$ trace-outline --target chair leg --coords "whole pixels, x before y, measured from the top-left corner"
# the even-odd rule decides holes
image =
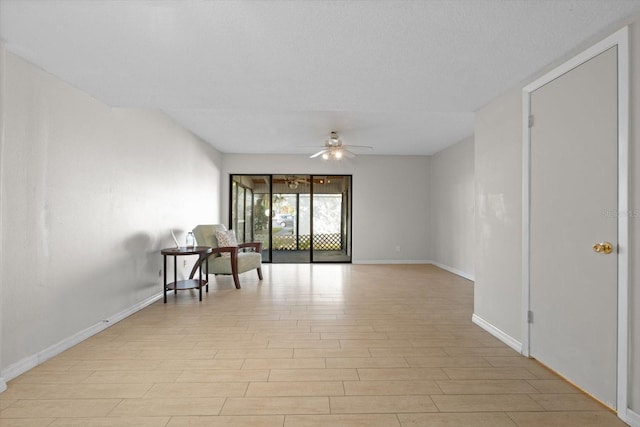
[[[240,289],[241,287],[238,275],[238,256],[237,249],[231,253],[231,270],[235,285],[236,289]]]
[[[241,289],[241,287],[238,274],[236,273],[232,273],[236,289]]]
[[[263,280],[263,277],[261,268],[257,268],[257,272],[258,274],[259,280]]]

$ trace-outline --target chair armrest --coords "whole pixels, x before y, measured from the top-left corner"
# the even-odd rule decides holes
[[[245,243],[241,243],[237,246],[240,248],[253,248],[254,251],[260,253],[262,252],[262,243],[260,242],[249,242]]]

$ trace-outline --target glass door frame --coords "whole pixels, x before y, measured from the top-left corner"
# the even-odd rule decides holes
[[[352,263],[352,229],[353,219],[352,215],[353,197],[353,175],[349,174],[333,175],[334,176],[340,176],[349,179],[348,197],[342,191],[340,234],[346,238],[345,251],[348,260],[332,261],[314,259],[314,234],[313,229],[314,205],[313,201],[314,193],[314,178],[325,177],[329,174],[262,173],[264,174],[254,173],[234,174],[229,174],[229,198],[228,221],[231,229],[234,224],[234,208],[233,204],[234,194],[234,184],[239,185],[238,181],[234,181],[234,177],[244,176],[249,177],[264,177],[269,179],[269,193],[268,195],[270,203],[269,209],[270,213],[268,224],[268,240],[269,244],[268,253],[268,260],[263,260],[264,263],[273,263],[273,238],[272,233],[274,213],[273,204],[273,182],[274,176],[304,176],[309,178],[310,186],[310,249],[309,263],[315,263],[319,264],[324,263],[330,264],[341,263]],[[296,238],[299,242],[299,199],[300,194],[296,194]],[[252,196],[251,206],[254,203],[253,198],[255,194],[254,190],[250,188]],[[251,228],[251,236],[254,237],[254,225],[252,221]],[[348,227],[348,232],[344,234],[344,227]],[[345,196],[348,200],[345,204]],[[246,229],[248,224],[244,224]]]

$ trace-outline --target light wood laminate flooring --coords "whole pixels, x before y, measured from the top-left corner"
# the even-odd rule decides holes
[[[264,279],[260,284],[254,271],[241,275],[242,289],[237,291],[229,277],[213,277],[210,291],[199,303],[196,292],[184,291],[169,296],[167,305],[161,300],[9,382],[7,391],[0,395],[0,426],[155,426],[364,427],[471,426],[475,427],[592,426],[625,426],[612,412],[533,360],[523,357],[471,322],[473,306],[473,283],[430,265],[264,265]]]

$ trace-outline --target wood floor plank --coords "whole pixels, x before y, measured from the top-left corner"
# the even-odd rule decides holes
[[[264,264],[264,281],[250,274],[241,275],[242,289],[237,290],[226,277],[212,285],[201,301],[187,291],[171,297],[171,304],[155,303],[7,383],[9,389],[0,395],[0,426],[73,426],[106,427],[116,426],[309,427],[423,427],[529,427],[547,425],[578,426],[622,426],[615,414],[535,361],[523,357],[471,322],[473,307],[473,283],[431,265],[344,265]]]

